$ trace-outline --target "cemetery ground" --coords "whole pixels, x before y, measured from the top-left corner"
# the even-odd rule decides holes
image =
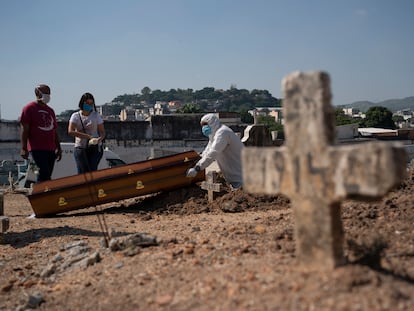
[[[248,310],[414,310],[414,214],[413,205],[414,175],[410,170],[403,184],[378,201],[366,202],[348,200],[343,203],[341,215],[345,232],[344,251],[348,263],[333,270],[314,270],[298,265],[295,258],[294,220],[290,203],[287,197],[252,195],[240,190],[232,192],[224,190],[209,204],[206,192],[196,185],[166,193],[131,199],[98,207],[104,212],[105,223],[113,238],[110,248],[105,247],[97,210],[93,207],[47,218],[30,218],[32,211],[27,196],[17,193],[6,193],[4,197],[4,211],[10,220],[10,228],[2,237],[0,248],[0,310]],[[127,239],[138,232],[148,235],[137,235],[127,243]]]

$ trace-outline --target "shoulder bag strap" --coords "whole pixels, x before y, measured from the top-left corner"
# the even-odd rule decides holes
[[[85,133],[86,133],[86,132],[82,119],[80,112],[78,112],[80,119],[82,127]]]

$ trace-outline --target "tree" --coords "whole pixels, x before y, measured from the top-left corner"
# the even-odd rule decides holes
[[[384,107],[379,106],[376,106],[369,108],[367,112],[366,113],[366,117],[364,118],[360,124],[360,126],[365,127],[373,127],[389,129],[396,129],[396,126],[392,118],[392,112],[388,109]]]
[[[158,89],[152,90],[147,86],[141,89],[141,94],[126,94],[115,97],[112,101],[121,103],[122,107],[128,106],[132,106],[136,108],[150,106],[154,105],[156,101],[166,101],[179,100],[184,104],[188,104],[192,103],[193,107],[189,106],[183,110],[195,112],[199,109],[202,111],[224,111],[239,112],[253,109],[256,107],[280,107],[282,100],[274,97],[266,90],[255,89],[250,92],[246,89],[237,89],[236,85],[231,85],[229,90],[216,89],[213,87],[205,87],[200,90],[194,90],[190,88],[186,89],[171,89],[168,91],[163,91]],[[245,115],[247,121],[251,117]]]
[[[281,100],[274,98],[267,90],[263,90],[253,89],[250,94],[253,100],[255,108],[256,107],[281,107]]]
[[[242,108],[242,109],[239,110],[240,117],[242,122],[247,124],[251,124],[254,123],[254,119],[252,115],[249,113],[247,109]]]
[[[392,120],[393,118],[394,123],[401,123],[405,121],[404,118],[400,115],[393,115]]]
[[[189,103],[193,101],[193,89],[189,88],[185,90],[183,89],[179,89],[178,87],[177,91],[177,95],[179,99],[185,103]]]
[[[57,116],[58,118],[67,121],[65,120],[69,120],[72,114],[78,110],[66,110],[62,112],[58,115]]]
[[[179,109],[178,108],[177,113],[197,113],[204,112],[201,109],[194,104],[192,103],[187,103]]]
[[[109,105],[107,108],[109,116],[110,115],[119,115],[121,111],[121,110],[125,108],[125,106],[118,104],[114,104],[116,105]]]
[[[177,90],[173,89],[171,89],[167,92],[166,93],[164,99],[165,101],[169,101],[178,100],[179,98],[177,94]]]
[[[148,86],[144,87],[141,91],[142,96],[141,94],[142,101],[143,100],[147,102],[150,102],[151,98],[151,90]]]
[[[336,125],[343,125],[348,124],[357,123],[354,118],[345,114],[342,108],[336,108],[335,111]]]
[[[269,130],[270,131],[278,131],[278,138],[284,138],[284,128],[282,124],[278,122],[276,122],[274,117],[270,116],[259,116],[258,119],[258,124],[262,124],[266,126]]]
[[[151,99],[150,104],[155,104],[156,101],[164,101],[165,93],[165,92],[158,89],[157,89],[153,91],[152,91],[151,95]]]

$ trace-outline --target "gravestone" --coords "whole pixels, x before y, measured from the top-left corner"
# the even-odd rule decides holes
[[[0,190],[0,240],[1,238],[1,234],[7,231],[9,227],[9,221],[8,217],[4,216],[4,194],[2,190]]]
[[[208,200],[209,202],[213,202],[214,198],[214,193],[222,191],[222,184],[217,182],[218,178],[218,173],[214,171],[210,171],[206,173],[206,180],[201,183],[201,188],[208,191]]]
[[[283,103],[283,111],[285,118],[285,127],[286,141],[284,146],[279,148],[245,148],[242,154],[244,189],[250,193],[273,194],[283,193],[291,199],[295,222],[296,255],[299,262],[317,268],[333,268],[345,262],[343,254],[343,231],[340,207],[341,201],[347,198],[378,198],[385,194],[403,180],[406,169],[406,154],[401,145],[382,142],[370,142],[364,144],[333,146],[335,137],[335,121],[334,110],[331,105],[330,80],[328,74],[321,72],[300,73],[296,72],[286,77],[283,81],[284,98]]]
[[[268,146],[272,146],[274,145],[271,133],[265,125],[261,124],[252,124],[254,125],[250,125],[245,128],[243,137],[241,141],[242,141],[245,146],[255,146],[259,147]]]

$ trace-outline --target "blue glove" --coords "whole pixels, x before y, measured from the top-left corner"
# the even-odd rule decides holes
[[[186,173],[186,177],[192,178],[196,176],[198,172],[196,169],[196,168],[193,167],[193,168],[188,169]]]

